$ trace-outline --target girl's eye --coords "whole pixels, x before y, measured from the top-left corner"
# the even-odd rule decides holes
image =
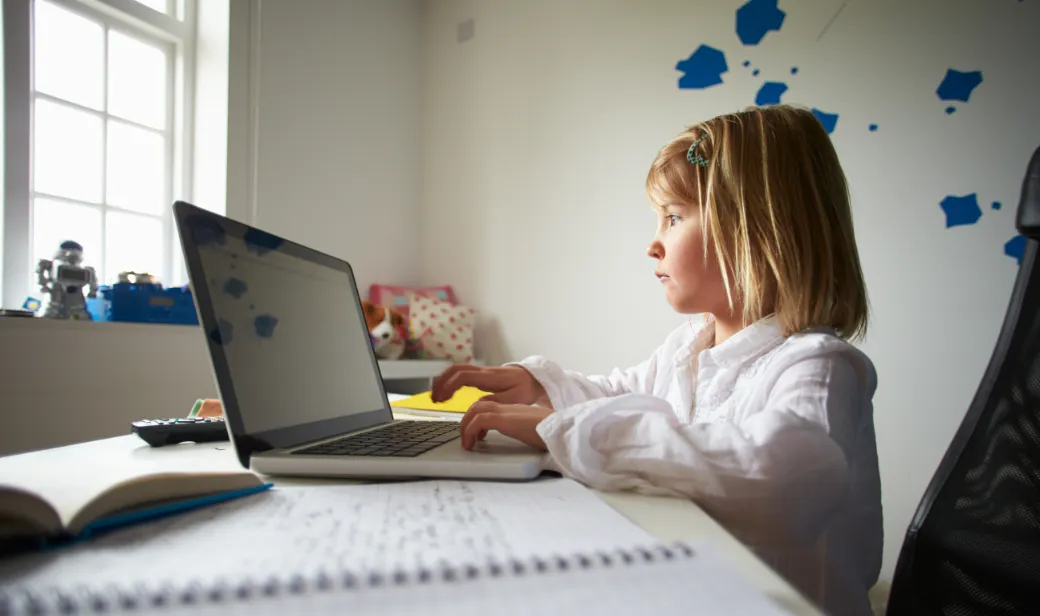
[[[677,215],[669,215],[668,218],[670,225],[668,226],[673,226],[679,223],[682,219]]]

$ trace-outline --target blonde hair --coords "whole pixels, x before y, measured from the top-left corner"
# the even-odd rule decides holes
[[[734,297],[741,298],[744,326],[773,314],[785,337],[811,327],[830,326],[844,339],[862,338],[866,331],[868,316],[867,294],[855,240],[848,187],[835,150],[826,131],[810,110],[788,105],[749,108],[694,125],[665,145],[651,166],[646,183],[647,196],[656,206],[681,205],[699,207],[704,234],[715,241],[705,241],[705,258],[711,243],[720,266],[730,309],[734,310]],[[703,136],[693,153],[708,161],[705,167],[687,160],[690,145]]]

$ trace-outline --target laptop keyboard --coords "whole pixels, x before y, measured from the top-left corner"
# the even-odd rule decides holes
[[[380,428],[292,452],[292,454],[311,455],[334,455],[414,457],[459,437],[459,423],[450,421],[417,421],[401,420]]]

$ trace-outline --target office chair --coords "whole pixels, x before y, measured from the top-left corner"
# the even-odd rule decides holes
[[[926,491],[905,536],[895,572],[886,616],[944,616],[1040,614],[1040,265],[1037,260],[1040,237],[1040,147],[1032,155],[1023,185],[1015,224],[1027,242],[999,338],[976,395]]]

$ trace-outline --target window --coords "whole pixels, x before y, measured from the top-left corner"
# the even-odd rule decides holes
[[[5,169],[10,175],[12,158],[25,154],[29,166],[24,189],[15,163],[15,177],[5,179],[3,305],[18,307],[27,296],[39,296],[34,268],[40,259],[51,258],[62,241],[73,240],[83,245],[85,264],[94,267],[102,284],[114,284],[122,271],[150,272],[168,284],[183,283],[183,268],[175,240],[170,204],[177,198],[186,198],[190,153],[189,134],[193,45],[192,0],[4,0],[5,73],[14,67],[13,76],[5,74],[5,88],[28,93],[24,100],[6,92],[5,129],[16,131],[16,138],[6,138]],[[28,25],[27,42],[12,36],[11,18]],[[27,133],[27,152],[12,151],[19,131]],[[17,120],[28,115],[27,130]]]

